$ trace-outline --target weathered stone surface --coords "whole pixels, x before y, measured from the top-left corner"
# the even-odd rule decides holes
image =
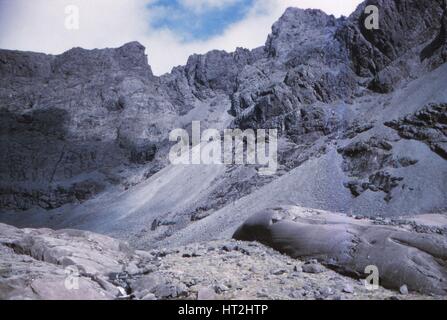
[[[272,210],[261,212],[250,218],[236,231],[233,237],[238,240],[251,241],[258,241],[295,258],[312,257],[329,267],[341,273],[357,277],[364,274],[365,268],[370,264],[378,267],[381,284],[386,287],[398,290],[405,284],[409,289],[429,294],[447,295],[447,289],[445,281],[447,275],[447,270],[444,265],[447,258],[447,239],[443,236],[432,234],[421,234],[407,231],[397,228],[380,226],[357,222],[353,219],[329,214],[312,217],[295,215],[291,212],[278,212]],[[304,272],[306,267],[313,264],[303,265]]]
[[[444,0],[429,1],[431,0],[405,2],[380,0],[369,0],[362,3],[343,26],[337,32],[337,37],[345,44],[354,69],[359,76],[375,77],[374,81],[380,83],[383,72],[387,73],[387,68],[397,61],[402,61],[401,57],[413,49],[428,44],[442,28],[442,23],[445,12],[445,5]],[[370,5],[374,5],[379,8],[380,22],[379,30],[367,30],[364,23],[366,17],[365,8]],[[405,75],[405,70],[402,74],[402,68],[399,68],[399,74],[394,75],[397,79]],[[389,91],[375,85],[380,91]],[[416,52],[418,58],[420,51]]]
[[[288,9],[275,24],[264,46],[251,50],[239,49],[231,53],[216,50],[202,55],[192,55],[187,63],[160,77],[152,75],[142,44],[134,42],[115,49],[86,50],[75,48],[57,56],[0,49],[0,215],[0,220],[19,226],[86,229],[107,234],[129,241],[138,248],[172,246],[229,237],[240,223],[254,213],[275,205],[292,204],[362,216],[387,217],[445,211],[447,205],[445,119],[445,84],[447,80],[445,32],[446,26],[445,0],[367,0],[350,17],[337,19],[318,10]],[[162,282],[152,285],[148,275],[159,276],[160,269],[173,253],[169,250],[159,250],[154,255],[140,254],[123,264],[112,259],[96,257],[96,252],[70,255],[71,247],[52,247],[55,240],[34,236],[34,230],[29,238],[20,236],[8,249],[8,254],[24,253],[52,265],[82,265],[86,274],[92,273],[92,293],[98,284],[105,292],[121,299],[197,297],[197,290],[185,293],[181,280],[162,277]],[[275,175],[265,177],[258,174],[259,166],[169,166],[167,154],[171,145],[167,140],[171,129],[184,128],[190,132],[192,120],[201,121],[202,128],[278,129],[278,169]],[[302,288],[294,287],[269,293],[261,287],[245,293],[250,297],[290,297],[323,298],[343,296],[339,289],[333,295],[326,284]],[[241,260],[233,261],[233,256],[259,257],[249,248],[223,250],[224,243],[211,250],[192,248],[181,250],[179,260],[187,264],[220,254],[243,270]],[[371,4],[378,5],[380,12],[380,30],[366,30],[364,26],[364,7]],[[396,226],[416,232],[446,235],[442,227],[396,222]],[[267,274],[258,280],[285,282],[286,274],[272,275],[272,271],[286,267],[270,265],[261,270]],[[218,283],[206,282],[205,287],[225,286],[229,289],[221,295],[234,294],[234,288],[220,278]],[[432,266],[432,258],[428,256],[421,259]],[[189,279],[185,285],[194,287],[195,279]],[[391,241],[389,251],[400,246]],[[385,232],[379,240],[390,239]],[[415,283],[409,282],[408,287],[412,291]],[[68,238],[67,242],[85,241]]]
[[[67,299],[71,300],[114,299],[120,294],[116,286],[106,280],[108,274],[115,272],[121,272],[124,266],[124,261],[130,258],[129,253],[122,250],[124,246],[119,241],[103,236],[83,231],[67,230],[53,231],[46,229],[36,230],[28,229],[20,230],[0,223],[0,268],[2,275],[0,282],[0,299]]]
[[[133,42],[116,49],[90,50],[75,48],[57,56],[0,50],[0,111],[1,117],[0,148],[8,151],[1,153],[0,175],[2,187],[1,208],[23,210],[35,207],[53,209],[68,203],[83,202],[111,186],[118,184],[124,185],[132,178],[134,165],[145,166],[148,173],[167,161],[156,157],[160,142],[167,139],[172,121],[181,111],[167,93],[169,89],[160,79],[153,76],[145,54],[145,48],[139,43]],[[93,180],[97,186],[93,188],[86,187],[80,198],[73,189]],[[123,165],[128,168],[129,173],[122,175]]]
[[[437,154],[447,160],[447,104],[443,103],[441,104],[430,104],[414,114],[405,117],[401,119],[385,123],[385,125],[394,129],[398,132],[400,136],[406,139],[411,139],[421,141],[425,143]]]
[[[235,242],[231,240],[207,242],[165,251],[163,255],[141,251],[133,251],[125,244],[111,238],[88,232],[71,230],[54,231],[47,229],[20,229],[0,224],[0,299],[77,299],[86,300],[109,299],[136,299],[141,300],[176,299],[219,300],[224,299],[263,299],[267,298],[282,299],[385,299],[397,293],[381,288],[371,292],[359,281],[339,274],[318,264],[315,260],[303,262],[281,254],[258,243]],[[301,269],[311,265],[323,269],[322,273],[291,272],[291,265]],[[441,298],[421,295],[412,291],[404,296],[405,299],[426,299]],[[207,254],[192,256],[185,260],[182,256],[182,252],[191,251],[192,247],[196,250]],[[215,248],[232,247],[238,250],[206,250],[210,246]]]

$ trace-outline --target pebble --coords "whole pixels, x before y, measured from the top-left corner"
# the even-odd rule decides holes
[[[176,286],[177,295],[179,296],[183,296],[187,294],[188,292],[188,286],[187,288],[186,284],[182,283],[178,283]]]
[[[216,296],[215,291],[209,288],[203,287],[198,290],[197,296],[197,300],[215,300],[216,298]]]
[[[238,246],[235,244],[227,244],[222,247],[223,252],[224,251],[229,252],[238,250]]]
[[[334,293],[333,289],[329,287],[324,287],[326,288],[322,288],[319,290],[319,294],[323,297],[326,297],[330,295],[334,294]]]
[[[319,264],[312,263],[310,264],[306,264],[302,266],[302,268],[303,272],[308,273],[316,274],[321,273],[325,271],[324,267]]]
[[[176,298],[177,296],[177,289],[167,284],[163,284],[156,287],[155,292],[156,296],[163,299],[168,298]]]
[[[309,286],[307,285],[305,285],[301,288],[305,291],[309,291],[313,289]]]
[[[126,272],[131,275],[133,275],[141,273],[143,271],[134,263],[130,263],[126,268]]]
[[[274,275],[281,275],[286,273],[288,271],[284,269],[275,269],[277,270],[273,270],[272,273]]]
[[[296,266],[295,264],[293,271],[296,272],[302,272],[303,270],[301,266]]]
[[[229,290],[229,288],[223,284],[217,284],[214,288],[216,293],[220,294],[224,292]]]
[[[121,287],[118,286],[117,288],[121,296],[126,296],[127,294],[125,289]]]
[[[409,293],[408,288],[406,285],[402,285],[399,290],[399,292],[403,295],[407,295]]]
[[[257,292],[257,297],[260,298],[268,298],[268,294],[266,293],[264,289],[262,289]]]
[[[354,292],[354,288],[349,284],[347,284],[343,287],[342,291],[345,293],[352,293]]]
[[[146,294],[143,298],[142,296],[142,300],[157,300],[155,295],[153,293],[150,293]]]
[[[251,272],[253,273],[256,273],[257,272],[257,268],[254,266],[251,267],[247,270]]]

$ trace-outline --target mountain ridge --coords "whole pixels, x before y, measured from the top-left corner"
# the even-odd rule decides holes
[[[345,212],[359,211],[366,215],[401,215],[444,211],[446,207],[445,165],[442,158],[446,149],[443,82],[446,44],[431,45],[435,39],[441,39],[445,16],[445,1],[379,1],[367,0],[347,18],[335,18],[317,10],[288,9],[274,25],[265,46],[251,50],[239,48],[231,53],[215,50],[203,55],[191,55],[186,65],[173,68],[172,72],[158,77],[153,75],[143,46],[135,41],[118,48],[87,50],[75,48],[57,56],[0,50],[0,102],[3,124],[0,139],[2,154],[0,169],[0,195],[1,220],[20,225],[63,227],[74,226],[132,239],[142,245],[150,239],[163,239],[200,220],[213,221],[211,216],[217,212],[231,210],[231,205],[280,179],[302,186],[302,195],[286,190],[284,201],[322,209]],[[176,127],[190,130],[192,120],[201,121],[204,128],[275,128],[280,133],[279,148],[280,169],[274,177],[258,177],[256,166],[233,166],[215,169],[200,166],[175,168],[169,165],[167,155],[170,145],[167,134]],[[363,25],[366,5],[377,5],[381,10],[381,29],[368,31]],[[145,231],[139,240],[140,225],[151,225],[156,219],[162,226],[151,234]],[[176,186],[188,183],[196,186],[189,196]],[[122,216],[132,216],[136,221],[119,226]],[[421,61],[421,52],[432,46],[435,50]],[[106,214],[102,200],[111,201],[110,215]],[[176,201],[170,201],[169,188],[177,191]],[[315,169],[307,174],[300,168],[304,165]],[[141,206],[129,205],[138,195]],[[155,194],[145,200],[146,188]],[[156,181],[163,181],[166,189],[160,189]],[[427,110],[422,118],[417,115],[420,110]],[[317,171],[328,172],[317,179]],[[133,235],[125,234],[128,227]],[[113,199],[124,199],[122,204]],[[23,210],[27,215],[16,215]]]

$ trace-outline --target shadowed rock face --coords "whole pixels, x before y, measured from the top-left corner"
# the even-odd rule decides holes
[[[296,216],[284,212],[280,213],[268,209],[253,216],[240,226],[233,236],[234,239],[246,241],[258,241],[295,258],[313,258],[341,273],[357,277],[364,275],[365,269],[368,265],[374,265],[378,267],[381,285],[395,290],[406,284],[409,289],[429,294],[447,295],[447,264],[447,240],[445,236],[430,234],[422,234],[406,231],[396,228],[357,222],[353,219],[341,218],[330,214],[313,218]]]
[[[160,149],[166,148],[165,144],[160,146],[161,141],[167,139],[170,126],[181,126],[174,121],[181,111],[184,103],[177,105],[167,93],[167,86],[160,84],[160,79],[154,77],[145,54],[145,48],[137,42],[131,42],[119,48],[113,49],[89,50],[75,48],[57,56],[5,50],[0,50],[0,112],[1,118],[0,141],[1,154],[0,177],[0,208],[10,210],[26,210],[32,208],[54,209],[68,203],[78,203],[89,199],[104,189],[118,185],[126,185],[137,182],[145,176],[150,176],[166,163],[166,159],[156,155]],[[74,189],[81,189],[81,185],[86,187],[81,198],[75,195]]]
[[[346,44],[357,74],[363,76],[370,75],[377,77],[394,62],[414,48],[418,58],[426,45],[436,38],[437,34],[442,32],[445,14],[445,0],[400,1],[376,0],[367,0],[361,4],[357,10],[349,17],[349,21],[338,31],[337,37]],[[367,30],[364,23],[366,17],[365,8],[370,5],[376,5],[380,10],[380,30]]]
[[[440,156],[447,160],[447,104],[443,103],[444,104],[429,104],[421,110],[412,115],[409,115],[401,119],[385,123],[385,125],[394,129],[398,132],[400,136],[406,139],[411,139],[421,141],[425,143],[435,152]]]

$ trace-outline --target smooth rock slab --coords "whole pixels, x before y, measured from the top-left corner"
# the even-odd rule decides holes
[[[269,210],[261,211],[250,218],[234,233],[233,238],[244,241],[258,241],[294,258],[313,258],[325,265],[343,274],[359,278],[366,278],[365,267],[375,265],[379,269],[380,285],[385,287],[398,290],[405,284],[409,290],[430,294],[447,295],[447,240],[445,236],[433,234],[423,234],[406,231],[396,227],[380,226],[361,220],[357,220],[336,214],[321,211],[314,216],[310,215],[300,215],[296,208],[279,211]]]
[[[55,231],[48,229],[18,229],[0,223],[0,299],[20,300],[25,299],[48,300],[92,300],[115,299],[120,295],[119,287],[106,280],[111,272],[121,271],[125,265],[125,261],[140,258],[136,256],[131,256],[126,245],[120,241],[104,236],[84,231],[68,230]]]

